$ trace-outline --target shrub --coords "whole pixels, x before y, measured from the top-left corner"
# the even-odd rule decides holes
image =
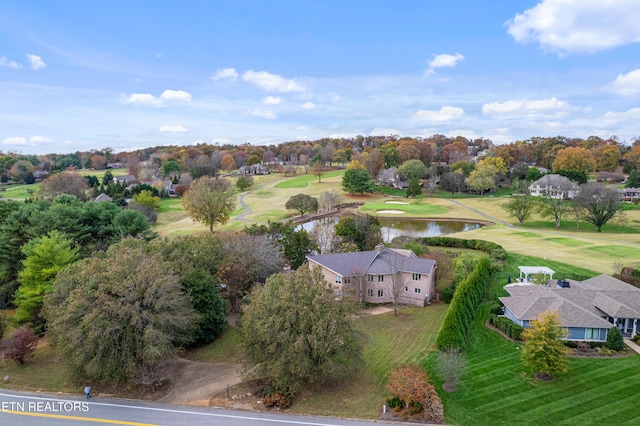
[[[496,314],[492,314],[489,318],[492,325],[501,330],[510,337],[515,340],[521,340],[521,336],[524,329],[519,325],[512,322],[509,318],[495,315]]]
[[[503,306],[498,302],[493,302],[490,309],[490,313],[496,315],[501,315],[504,313]]]
[[[492,265],[498,269],[502,269],[507,259],[507,253],[502,246],[492,242],[481,240],[472,239],[468,240],[449,237],[427,237],[422,239],[423,243],[429,246],[436,246],[458,248],[465,248],[478,250],[486,252],[489,256]]]
[[[615,351],[620,351],[624,349],[624,342],[623,337],[620,331],[617,327],[611,327],[608,333],[606,342],[606,346],[611,349]]]
[[[21,326],[12,333],[8,339],[1,341],[0,349],[6,359],[14,360],[20,364],[24,364],[29,359],[33,357],[37,347],[38,339],[31,329],[26,326]]]
[[[388,398],[386,401],[389,408],[395,411],[399,411],[400,410],[405,406],[405,402],[398,397],[399,396],[395,396],[391,398]]]
[[[568,340],[564,341],[565,346],[569,347],[570,348],[574,349],[578,348],[578,343],[574,341],[571,341]]]
[[[281,409],[289,407],[291,403],[291,397],[286,394],[288,393],[272,393],[263,399],[263,403],[266,408],[276,407]]]
[[[452,284],[452,285],[448,287],[444,290],[442,292],[443,301],[448,304],[450,304],[455,292],[455,284]]]

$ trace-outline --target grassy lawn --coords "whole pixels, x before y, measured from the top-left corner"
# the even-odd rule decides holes
[[[5,186],[6,191],[0,192],[0,198],[4,199],[8,199],[21,201],[38,195],[40,183],[36,183],[28,185],[24,184],[20,184]]]
[[[241,362],[245,357],[243,349],[240,340],[240,336],[236,327],[228,326],[218,338],[210,344],[197,348],[185,351],[184,357],[191,360],[203,362],[225,362],[232,363]]]
[[[399,210],[403,212],[408,216],[424,216],[441,215],[447,213],[447,209],[445,207],[420,200],[408,200],[404,201],[396,200],[388,201],[369,203],[361,207],[360,211],[367,213],[374,214],[381,210]]]
[[[275,188],[281,189],[300,188],[305,188],[312,182],[318,182],[318,177],[311,174],[305,174],[282,181],[275,185]],[[344,170],[338,170],[336,171],[331,171],[327,172],[321,177],[320,181],[336,177],[340,177],[344,174]]]

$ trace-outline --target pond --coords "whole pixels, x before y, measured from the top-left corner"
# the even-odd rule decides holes
[[[388,243],[398,236],[421,237],[434,237],[476,229],[485,226],[481,223],[466,221],[457,221],[422,219],[409,219],[379,218],[382,227],[381,231],[383,240]],[[300,225],[303,229],[310,231],[317,225],[333,225],[338,222],[338,217],[329,217],[310,221]]]

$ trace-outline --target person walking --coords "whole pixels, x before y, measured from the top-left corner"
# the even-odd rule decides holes
[[[86,395],[86,399],[90,399],[91,397],[91,387],[88,385],[87,385],[84,390],[84,391]]]

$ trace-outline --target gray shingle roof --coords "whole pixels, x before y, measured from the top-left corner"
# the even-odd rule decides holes
[[[360,252],[338,253],[310,256],[306,257],[311,261],[315,262],[340,275],[346,277],[365,274],[380,275],[386,275],[394,273],[399,270],[404,272],[430,274],[435,265],[435,261],[431,259],[422,259],[414,256],[409,258],[404,250],[399,252],[385,248],[379,252],[376,250]]]

